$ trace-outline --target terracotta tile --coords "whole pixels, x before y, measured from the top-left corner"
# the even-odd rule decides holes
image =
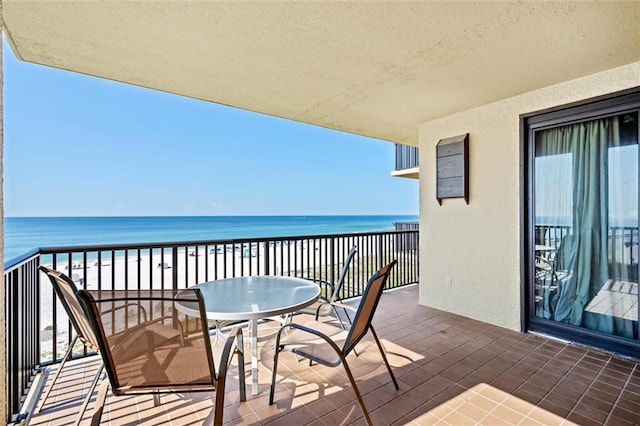
[[[443,377],[448,379],[454,382],[458,381],[474,371],[474,369],[460,365],[461,364],[457,364],[438,374]]]
[[[619,407],[616,407],[612,410],[611,415],[618,417],[626,421],[629,421],[635,423],[640,423],[638,415],[640,414],[632,412]]]
[[[477,422],[472,419],[457,411],[453,411],[441,419],[445,422],[452,425],[473,425]]]
[[[323,416],[321,419],[328,425],[342,425],[351,424],[358,421],[358,420],[363,419],[361,410],[356,404],[351,405],[343,407],[341,409],[333,411],[326,416]],[[290,426],[295,423],[290,423]]]
[[[500,418],[507,421],[512,424],[517,424],[525,418],[525,416],[503,405],[498,405],[491,413],[492,415]]]
[[[464,404],[456,409],[460,413],[473,420],[479,422],[487,416],[489,412],[469,402]]]
[[[491,400],[500,404],[507,398],[508,394],[500,390],[490,386],[487,386],[479,391],[478,393],[486,398]]]
[[[254,411],[253,412],[260,421],[265,423],[273,421],[276,419],[285,415],[291,410],[287,407],[281,407],[274,404],[269,406],[263,407]]]
[[[549,390],[545,388],[540,387],[526,382],[518,388],[512,394],[521,398],[533,404],[535,404],[549,394]]]
[[[246,426],[257,425],[262,424],[255,414],[253,413],[248,413],[241,417],[224,423],[226,425],[236,425],[241,426],[239,425]]]
[[[575,412],[572,412],[567,418],[567,420],[578,424],[582,426],[600,426],[602,423],[591,419],[579,413]]]
[[[573,404],[569,405],[563,405],[554,399],[544,399],[538,403],[538,408],[560,417],[564,417],[573,409]]]
[[[582,398],[580,402],[581,405],[585,405],[596,409],[606,413],[610,412],[613,406],[611,402],[608,402],[601,399],[590,396],[590,394],[585,394]]]
[[[573,381],[566,380],[559,383],[550,393],[560,395],[565,397],[574,401],[578,401],[584,393],[580,388],[579,390]]]
[[[630,382],[628,382],[625,387],[625,390],[633,393],[637,395],[640,395],[640,384],[634,384]]]
[[[527,416],[528,418],[538,422],[544,425],[560,425],[564,420],[564,418],[550,412],[544,409],[538,407],[531,411]]]
[[[613,392],[609,392],[598,389],[591,387],[586,391],[585,395],[612,404],[616,401],[620,392],[619,391]]]
[[[490,414],[482,420],[481,425],[496,426],[503,426],[501,425],[510,426],[514,424],[512,423],[511,423],[499,417]]]
[[[553,391],[540,401],[539,400],[538,405],[542,405],[544,401],[548,401],[554,404],[566,409],[565,414],[569,412],[577,403],[580,398],[578,397],[573,398],[565,396],[554,391]]]
[[[350,355],[348,359],[375,424],[449,425],[453,422],[487,424],[512,424],[505,418],[530,426],[596,422],[614,425],[640,424],[640,367],[635,363],[596,351],[571,346],[536,335],[519,333],[415,304],[418,292],[417,287],[386,293],[380,303],[374,322],[400,384],[400,391],[395,390],[372,339],[368,336],[358,347],[360,356]],[[225,400],[224,423],[236,425],[281,424],[285,425],[310,424],[316,425],[365,424],[349,381],[342,368],[311,367],[287,353],[281,357],[274,405],[268,406],[268,399],[272,351],[268,341],[260,352],[260,395],[248,395],[248,402],[239,402],[236,366],[231,367]],[[153,407],[151,396],[114,397],[109,394],[103,418],[106,424],[137,423],[148,425],[196,425],[209,423],[214,401],[210,394],[165,395],[162,408]],[[98,357],[68,363],[44,411],[34,414],[31,425],[55,425],[72,422],[98,364]],[[93,407],[91,402],[82,425],[88,424]]]
[[[634,368],[634,366],[629,361],[615,358],[611,357],[607,365],[607,368],[612,368],[624,373],[627,374],[631,373]]]
[[[438,423],[440,419],[428,413],[419,416],[415,418],[408,416],[402,419],[398,424],[408,424],[422,426],[432,426]]]
[[[609,411],[605,412],[601,411],[586,403],[582,402],[575,406],[572,413],[576,413],[584,417],[586,417],[594,421],[602,424],[607,417]]]
[[[607,420],[607,425],[610,426],[631,426],[635,424],[625,419],[620,418],[616,416],[609,416]]]
[[[482,395],[475,395],[468,398],[468,403],[472,404],[476,406],[486,412],[489,413],[495,409],[500,403],[493,400],[485,397]]]
[[[502,402],[502,405],[516,412],[525,416],[533,410],[536,406],[530,403],[520,399],[512,396],[508,396],[506,400]]]
[[[640,412],[640,398],[638,394],[631,392],[625,389],[621,394],[618,403],[619,406],[622,402],[626,405],[629,404],[629,407],[621,407],[631,411],[635,411]]]

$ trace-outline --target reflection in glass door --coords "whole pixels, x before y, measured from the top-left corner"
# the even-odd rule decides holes
[[[556,323],[590,330],[597,333],[633,340],[638,340],[638,181],[638,111],[626,113],[536,130],[534,134],[535,153],[533,167],[534,273],[530,291],[534,317]]]

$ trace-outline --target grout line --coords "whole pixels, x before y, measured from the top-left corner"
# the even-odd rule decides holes
[[[638,368],[638,364],[635,364],[632,370],[628,373],[627,378],[627,379],[616,399],[612,404],[608,414],[603,423],[608,424],[613,412],[617,405],[620,400],[623,393],[630,381],[634,372],[639,369]]]
[[[550,388],[540,399],[534,406],[534,408],[524,417],[527,418],[535,409],[539,408],[542,409],[539,404],[546,399],[547,396],[551,394],[552,391],[558,387],[560,383],[573,369],[579,361],[586,357],[587,353],[586,353],[581,356],[579,360],[573,362],[572,367],[568,370],[556,381],[555,385]],[[527,381],[537,373],[544,370],[542,369],[548,365],[559,355],[563,352],[566,347],[564,347],[559,351],[557,351],[555,355],[533,373],[520,385],[514,390],[514,392],[521,389],[526,392],[526,385]],[[562,416],[566,419],[573,411],[573,410],[578,403],[577,401],[566,416]],[[542,347],[545,342],[541,342],[543,343],[537,347]],[[528,357],[535,349],[526,356]],[[521,360],[522,362],[526,357]]]
[[[567,418],[574,413],[576,408],[584,398],[593,385],[598,379],[602,374],[606,367],[611,361],[611,356],[607,361],[600,369],[597,374],[596,374],[587,388],[582,394],[578,400],[571,409],[569,413],[564,417]],[[588,354],[588,350],[581,359],[581,360]],[[608,413],[610,413],[614,406],[613,404]]]

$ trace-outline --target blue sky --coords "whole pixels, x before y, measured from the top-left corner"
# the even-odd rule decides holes
[[[169,94],[19,61],[5,42],[4,47],[4,216],[235,215],[418,214],[418,180],[390,177],[394,164],[394,144]]]

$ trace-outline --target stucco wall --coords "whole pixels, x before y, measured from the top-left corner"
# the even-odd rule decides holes
[[[626,89],[640,86],[640,62],[528,93],[419,125],[420,168],[420,303],[426,305],[515,330],[520,329],[520,293],[519,156],[520,126],[519,115],[565,104]],[[463,134],[470,133],[469,147],[470,159],[470,204],[466,205],[463,199],[447,199],[439,206],[435,197],[435,146],[440,139]]]

